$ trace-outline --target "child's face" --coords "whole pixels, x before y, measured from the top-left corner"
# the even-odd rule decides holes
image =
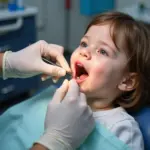
[[[122,82],[124,73],[126,69],[127,59],[124,51],[118,51],[114,44],[110,35],[110,26],[108,25],[100,25],[98,26],[92,26],[81,40],[81,42],[79,46],[73,53],[71,57],[71,68],[73,73],[73,77],[75,78],[80,87],[81,92],[83,92],[90,98],[101,98],[108,99],[112,98],[113,99],[119,92],[118,85]]]

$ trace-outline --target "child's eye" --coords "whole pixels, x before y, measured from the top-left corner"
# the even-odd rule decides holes
[[[106,50],[102,49],[101,49],[97,51],[99,52],[97,53],[99,53],[103,55],[108,56],[108,54]]]
[[[88,46],[86,42],[81,42],[80,45],[82,47],[87,47]]]

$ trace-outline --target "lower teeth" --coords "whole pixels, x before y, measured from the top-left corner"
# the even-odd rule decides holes
[[[77,77],[77,79],[80,79],[80,77]]]

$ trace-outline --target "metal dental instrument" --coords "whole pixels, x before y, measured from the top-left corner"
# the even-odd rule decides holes
[[[50,60],[49,60],[44,57],[42,57],[42,60],[47,63],[51,65],[56,66],[62,68],[61,66],[55,63]],[[70,72],[66,72],[66,74],[68,74],[70,78],[72,78],[72,74]]]

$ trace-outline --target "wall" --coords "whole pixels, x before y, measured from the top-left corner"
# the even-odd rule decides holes
[[[130,6],[134,4],[136,2],[134,1],[139,1],[137,0],[117,0],[116,4],[116,8],[122,8]]]
[[[64,18],[64,0],[48,0],[48,12],[47,19],[48,17],[47,32],[47,41],[51,43],[59,44],[64,46]]]
[[[78,46],[80,39],[82,36],[84,32],[86,26],[90,20],[90,18],[88,17],[82,16],[80,15],[79,6],[79,0],[72,0],[72,7],[70,13],[70,21],[69,19],[70,28],[68,28],[69,32],[69,41],[68,39],[69,44],[68,46],[66,45],[65,40],[65,14],[66,12],[64,8],[64,0],[25,0],[25,3],[29,5],[33,5],[39,7],[38,24],[38,39],[43,39],[47,41],[48,42],[62,45],[63,46],[64,46],[71,51],[72,51]],[[116,8],[122,8],[130,6],[135,4],[139,0],[116,0]],[[149,0],[145,0],[146,4],[149,5],[150,5],[150,1]]]
[[[38,35],[38,40],[45,40],[50,43],[54,43],[57,44],[65,46],[64,45],[64,38],[65,34],[64,29],[64,13],[65,15],[64,8],[64,4],[62,0],[26,0],[25,4],[28,5],[33,6],[31,5],[36,6],[39,8],[39,12],[37,17]]]
[[[38,7],[39,13],[37,15],[37,27],[38,35],[38,39],[41,39],[46,40],[47,38],[47,34],[45,33],[47,33],[46,29],[47,31],[47,26],[46,22],[47,20],[45,14],[47,14],[48,6],[49,5],[45,5],[47,2],[47,0],[44,0],[44,4],[42,0],[26,0],[24,2],[26,7],[27,6],[34,6]]]
[[[79,0],[74,0],[74,1],[72,0],[72,6],[73,6],[70,13],[70,35],[69,50],[74,50],[79,44],[80,40],[84,33],[85,29],[91,18],[86,16],[82,16],[80,13],[79,6]]]
[[[116,0],[116,6],[117,8],[121,8],[128,7],[137,3],[140,1],[144,1],[148,7],[149,5],[150,7],[150,0]]]
[[[84,32],[85,27],[89,21],[90,18],[83,16],[80,15],[79,10],[79,0],[72,0],[72,7],[70,13],[70,19],[69,21],[70,25],[70,29],[68,29],[70,34],[69,35],[69,44],[67,47],[65,44],[65,31],[66,27],[65,16],[66,11],[64,5],[64,1],[56,0],[32,0],[26,0],[25,3],[27,5],[33,6],[37,6],[39,9],[39,13],[37,18],[38,30],[38,39],[42,39],[47,41],[47,42],[59,44],[66,47],[69,49],[73,50],[78,45],[79,41],[82,36]]]

